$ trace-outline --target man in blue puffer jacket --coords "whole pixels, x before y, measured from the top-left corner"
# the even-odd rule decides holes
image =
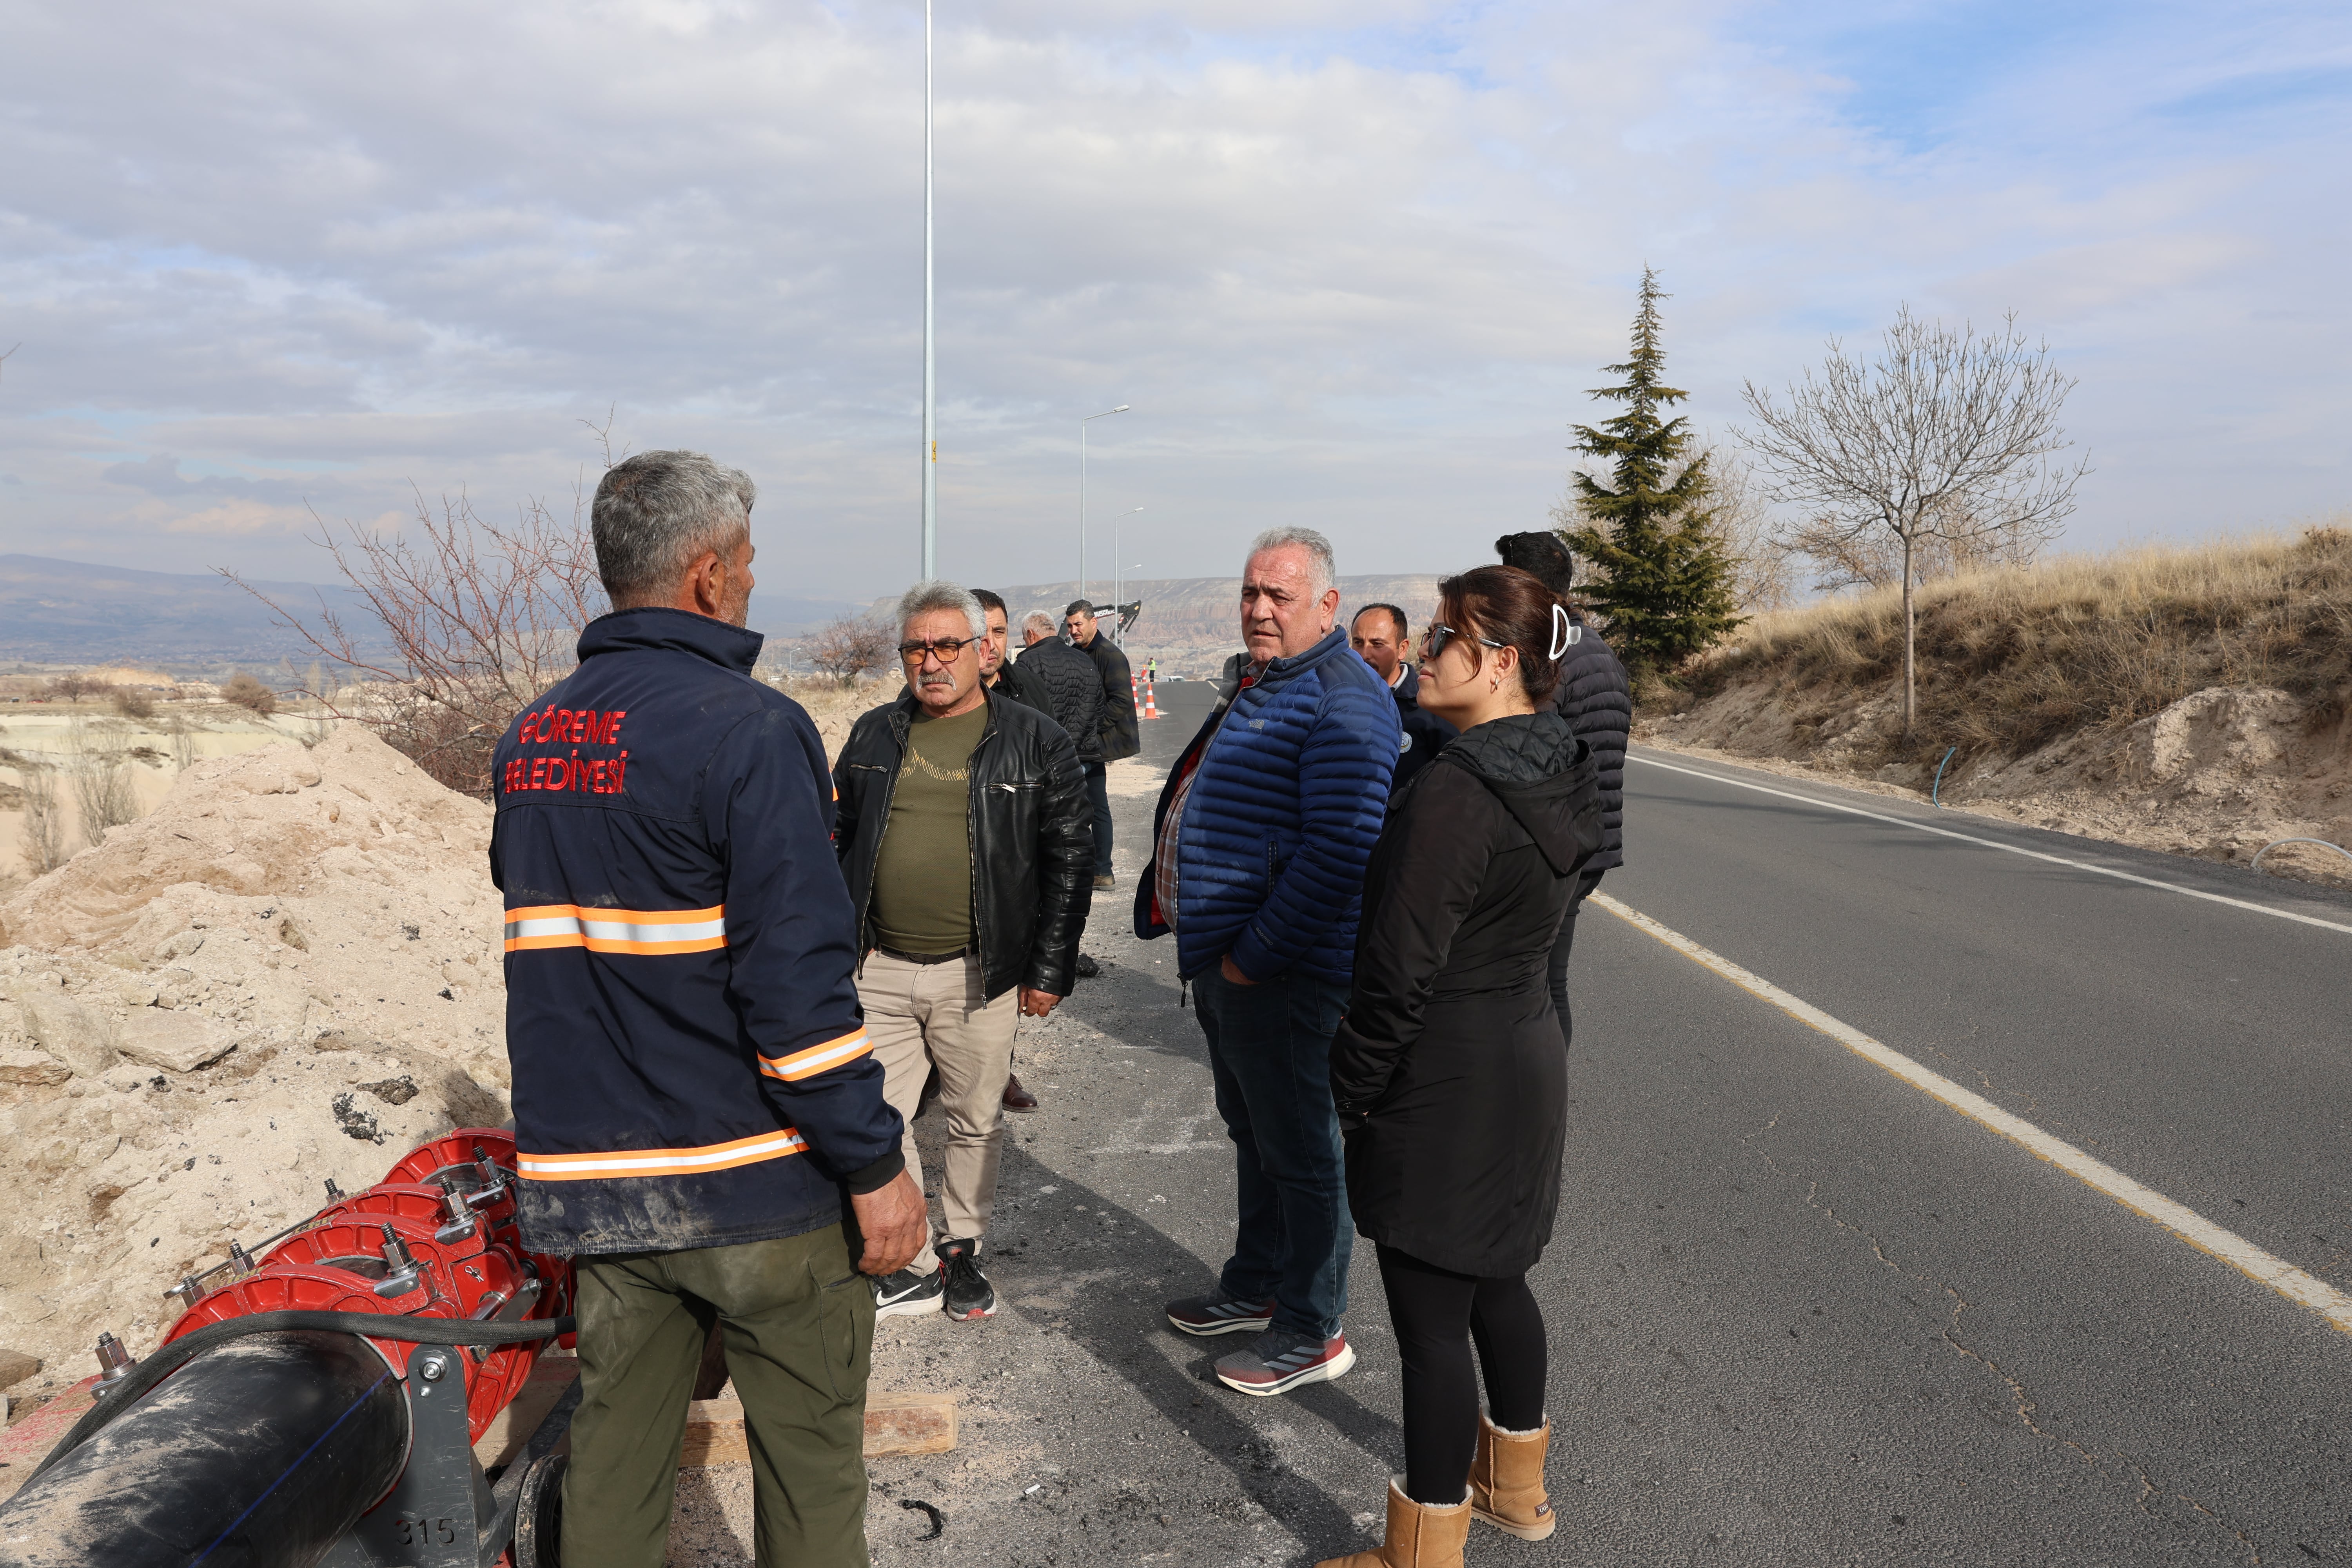
[[[1180,976],[1196,988],[1219,1110],[1235,1144],[1240,1210],[1236,1245],[1213,1292],[1169,1305],[1171,1324],[1196,1336],[1252,1331],[1252,1346],[1216,1362],[1218,1379],[1237,1391],[1264,1396],[1341,1375],[1355,1361],[1341,1329],[1353,1233],[1345,1196],[1340,1138],[1328,1083],[1329,1043],[1349,997],[1364,869],[1381,827],[1399,742],[1394,704],[1383,684],[1334,626],[1339,599],[1329,542],[1311,529],[1269,530],[1255,542],[1242,582],[1241,622],[1249,658],[1232,701],[1211,718],[1171,772],[1155,813],[1152,872],[1137,891],[1136,931],[1145,940],[1175,931]]]

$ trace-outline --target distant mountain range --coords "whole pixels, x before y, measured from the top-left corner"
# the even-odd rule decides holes
[[[273,664],[284,658],[304,666],[316,653],[299,636],[278,623],[266,605],[216,575],[163,573],[18,554],[0,554],[0,661],[92,664],[136,661],[196,673],[226,665]],[[255,580],[251,585],[296,615],[313,618],[323,609],[334,612],[355,635],[382,645],[365,605],[348,588],[334,585]],[[859,609],[851,603],[784,597],[754,592],[751,625],[773,636],[792,636]]]

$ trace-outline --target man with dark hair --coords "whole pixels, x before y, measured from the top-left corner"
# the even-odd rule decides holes
[[[1423,711],[1417,701],[1418,674],[1402,655],[1409,646],[1407,619],[1402,608],[1384,602],[1364,605],[1350,622],[1349,645],[1387,683],[1398,710],[1401,747],[1391,791],[1391,799],[1399,795],[1412,777],[1460,732],[1454,725],[1434,714]]]
[[[1603,845],[1580,870],[1578,891],[1564,918],[1550,961],[1549,982],[1564,1039],[1572,1040],[1567,975],[1578,911],[1607,869],[1622,864],[1622,785],[1624,761],[1633,708],[1627,674],[1622,663],[1569,599],[1574,571],[1574,557],[1556,533],[1536,531],[1504,536],[1495,542],[1502,563],[1527,571],[1546,584],[1568,609],[1570,644],[1560,657],[1559,683],[1545,706],[1559,713],[1592,751],[1598,766],[1603,809]]]
[[[575,1259],[580,1398],[563,1490],[562,1561],[661,1568],[690,1394],[714,1324],[751,1432],[758,1562],[864,1568],[863,1405],[874,1317],[869,1276],[902,1269],[922,1243],[924,1211],[853,985],[856,922],[840,875],[826,862],[833,814],[822,742],[800,705],[751,675],[763,639],[742,627],[751,588],[751,479],[697,453],[655,450],[609,468],[592,503],[593,544],[613,609],[583,629],[576,669],[534,702],[498,742],[490,875],[506,897],[507,1044],[512,1069],[520,1225],[530,1250]]]
[[[1099,761],[1087,763],[1087,785],[1094,810],[1097,889],[1107,889],[1116,886],[1112,869],[1113,826],[1107,785],[1107,763],[1138,754],[1140,748],[1131,668],[1123,651],[1098,629],[1103,612],[1083,598],[1066,606],[1065,616],[1069,643],[1090,658],[1099,672],[1103,694]]]

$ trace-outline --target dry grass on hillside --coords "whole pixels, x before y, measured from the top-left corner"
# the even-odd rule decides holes
[[[2352,705],[2352,527],[2314,527],[2296,538],[2239,539],[2188,547],[2149,547],[1967,574],[1918,590],[1919,723],[1910,749],[1890,734],[1884,759],[1913,762],[1957,744],[1964,756],[2022,756],[2064,735],[2138,721],[2209,687],[2281,689],[2307,703],[2304,722],[2314,731],[2336,723]],[[1844,690],[1900,678],[1903,632],[1899,593],[1892,590],[1757,617],[1736,643],[1701,666],[1695,683],[1701,697],[1761,679],[1792,695],[1815,689]]]

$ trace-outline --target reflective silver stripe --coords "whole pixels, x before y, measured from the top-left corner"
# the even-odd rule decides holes
[[[641,923],[590,918],[559,917],[507,921],[504,933],[508,941],[554,936],[579,935],[593,941],[654,943],[669,943],[725,938],[726,928],[724,918],[691,923]]]

